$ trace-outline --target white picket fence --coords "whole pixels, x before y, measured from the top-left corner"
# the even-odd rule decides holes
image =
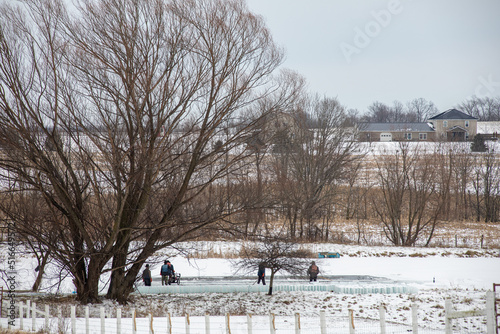
[[[445,299],[445,334],[452,334],[452,320],[454,319],[472,317],[478,317],[485,316],[486,318],[487,334],[497,334],[496,312],[495,309],[496,297],[494,291],[489,291],[486,295],[486,305],[485,309],[479,310],[456,311],[453,309],[453,305],[450,299]]]
[[[91,318],[89,305],[84,307],[84,317],[76,317],[76,306],[70,306],[70,317],[63,317],[62,308],[58,307],[55,315],[51,315],[49,306],[45,305],[43,310],[37,308],[36,303],[28,301],[27,303],[18,303],[19,318],[13,319],[8,319],[8,328],[24,330],[33,332],[44,330],[49,333],[59,333],[84,334],[97,333],[101,334],[144,333],[154,334],[155,330],[160,333],[182,333],[191,334],[192,328],[195,333],[211,334],[211,324],[220,323],[220,317],[205,315],[203,324],[199,316],[196,324],[192,322],[189,314],[184,315],[183,325],[178,317],[173,319],[169,313],[166,317],[155,318],[150,314],[145,318],[138,318],[135,308],[131,310],[130,317],[122,317],[122,308],[116,308],[116,318],[111,318],[109,313],[107,318],[105,307],[99,307],[100,318]],[[486,317],[487,334],[496,334],[495,293],[492,291],[487,293],[485,310],[455,311],[450,299],[445,299],[445,334],[452,334],[452,320],[467,317]],[[254,316],[249,313],[246,317],[245,331],[242,331],[241,316],[232,317],[227,313],[224,317],[224,332],[228,334],[245,332],[249,334],[262,333],[263,316],[259,316],[259,321],[254,320]],[[327,316],[325,311],[319,311],[319,319],[312,329],[310,323],[305,326],[301,322],[301,317],[299,313],[294,313],[294,333],[299,334],[313,331],[327,334]],[[411,333],[419,334],[418,317],[418,305],[414,302],[411,306]],[[386,311],[385,305],[381,304],[379,308],[379,322],[381,334],[387,334]],[[356,334],[356,321],[353,310],[348,310],[348,321],[347,326],[349,334]],[[271,312],[268,316],[269,334],[277,334],[277,317]],[[235,332],[234,319],[239,319],[239,330]],[[254,324],[259,324],[260,331],[254,330]],[[222,333],[219,325],[213,332]],[[328,333],[333,333],[331,327]]]

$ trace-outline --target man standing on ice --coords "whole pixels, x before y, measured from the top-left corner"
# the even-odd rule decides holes
[[[259,264],[258,275],[258,279],[257,284],[261,283],[260,282],[261,280],[263,285],[266,285],[265,280],[265,266],[264,262],[262,262]]]
[[[317,277],[319,273],[319,267],[315,264],[315,260],[314,262],[313,260],[307,272],[309,276],[310,280],[310,282],[315,281],[315,282],[317,281]]]
[[[145,286],[151,286],[152,279],[151,274],[151,272],[149,268],[149,264],[146,264],[146,267],[144,271],[143,270],[142,278],[144,282]]]

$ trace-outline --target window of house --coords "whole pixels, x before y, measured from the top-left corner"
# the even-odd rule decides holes
[[[412,138],[412,134],[410,133],[406,133],[405,132],[404,137],[406,140],[411,140]]]
[[[427,140],[427,133],[419,133],[419,140]]]
[[[467,119],[465,122],[465,127],[469,127],[469,122]]]
[[[445,119],[445,121],[443,121],[443,127],[446,128],[448,127],[448,123]]]

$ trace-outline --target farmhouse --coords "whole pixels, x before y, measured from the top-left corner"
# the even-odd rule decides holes
[[[413,123],[359,123],[357,126],[359,133],[359,141],[434,141],[438,140],[443,141],[463,141],[472,140],[477,133],[477,118],[464,113],[456,109],[451,109],[429,118],[427,122]]]
[[[435,140],[435,131],[429,124],[420,122],[418,123],[358,123],[359,137],[359,141],[366,141],[370,142],[375,141],[431,141]]]
[[[456,109],[450,109],[428,119],[428,122],[432,124],[435,131],[437,140],[454,141],[472,140],[477,133],[477,118],[464,113]]]

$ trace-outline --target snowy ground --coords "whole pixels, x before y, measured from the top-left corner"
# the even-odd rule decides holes
[[[247,314],[252,313],[253,333],[270,333],[269,313],[276,314],[277,333],[294,332],[294,313],[300,313],[302,328],[314,333],[319,333],[319,311],[325,309],[328,333],[348,333],[348,309],[354,310],[356,333],[380,333],[379,308],[382,303],[387,311],[388,333],[404,333],[411,330],[411,306],[414,302],[418,304],[419,333],[442,333],[444,329],[444,306],[446,298],[450,298],[458,310],[484,309],[486,292],[492,289],[492,283],[500,283],[500,254],[498,249],[436,248],[409,248],[353,246],[328,244],[310,244],[311,251],[334,251],[343,254],[341,258],[315,259],[323,277],[317,284],[335,283],[356,287],[366,283],[359,281],[348,282],[339,278],[354,275],[367,276],[416,288],[416,293],[369,293],[365,294],[305,291],[284,292],[279,290],[269,297],[265,292],[247,293],[159,294],[134,293],[131,304],[124,307],[122,313],[124,317],[130,317],[131,308],[135,308],[140,319],[137,326],[147,326],[147,315],[151,313],[154,318],[154,328],[160,331],[166,327],[166,316],[169,312],[173,318],[174,333],[185,333],[185,314],[190,314],[190,333],[205,333],[205,313],[213,315],[210,320],[211,333],[225,333],[225,314],[230,313],[232,333],[247,332]],[[169,258],[184,278],[199,278],[201,285],[206,277],[235,275],[232,259],[216,258],[187,258],[183,256],[170,256]],[[31,299],[39,304],[64,305],[74,304],[71,292],[71,281],[68,277],[61,286],[62,292],[70,294],[58,298],[52,294],[18,295],[17,300]],[[25,256],[18,260],[18,289],[28,289],[34,277],[34,259]],[[454,321],[455,333],[485,333],[486,329],[484,316]],[[215,242],[203,245],[218,249],[220,253],[233,253],[240,245],[236,243]],[[107,317],[116,318],[115,304],[106,301],[102,304],[91,308],[91,316],[99,317],[99,306],[105,306]],[[107,318],[106,333],[113,333],[116,321]],[[157,285],[160,263],[152,263],[152,270]],[[76,316],[83,316],[83,306],[78,306]],[[128,325],[129,319],[123,319],[122,328],[126,329]],[[254,271],[245,284],[253,283]],[[63,307],[63,313],[69,316],[69,307]],[[97,329],[100,319],[92,321]],[[309,284],[304,276],[304,281],[293,284]],[[165,259],[165,255],[158,257],[159,262]],[[54,283],[47,279],[46,287]],[[184,284],[194,284],[191,280]]]

